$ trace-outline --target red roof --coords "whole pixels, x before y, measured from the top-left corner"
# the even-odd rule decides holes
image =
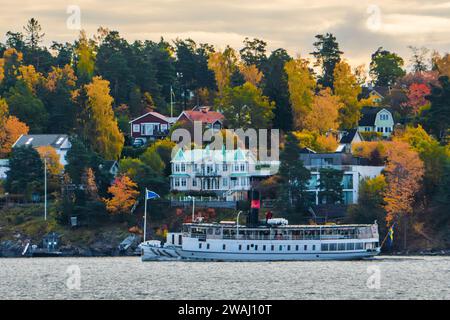
[[[220,112],[212,111],[205,111],[207,110],[201,111],[196,111],[190,110],[188,111],[184,111],[184,114],[192,121],[200,121],[203,123],[209,123],[211,124],[217,121],[223,121],[224,117]]]

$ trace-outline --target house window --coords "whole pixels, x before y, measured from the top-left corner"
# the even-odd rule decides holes
[[[227,165],[228,164],[223,164],[222,171],[226,172],[228,170]]]
[[[228,178],[223,178],[222,181],[224,187],[227,187],[228,185]]]
[[[179,178],[175,178],[175,187],[179,187],[180,185],[180,183]]]
[[[192,186],[195,187],[197,186],[197,181],[195,177],[192,181]]]
[[[179,164],[175,164],[175,172],[179,172],[180,171],[180,167]]]
[[[185,172],[186,170],[186,166],[183,162],[181,165],[181,172]]]
[[[392,131],[391,127],[385,127],[385,132],[388,133],[392,132]]]
[[[138,124],[133,124],[133,132],[140,132],[140,125]]]
[[[168,129],[168,125],[166,124],[161,124],[161,131],[167,131]]]
[[[240,167],[240,171],[244,172],[245,170],[245,164],[241,164]]]
[[[186,187],[186,183],[187,185],[186,181],[186,180],[187,179],[183,178],[181,180],[181,186]]]
[[[377,127],[377,132],[383,133],[383,127]]]
[[[234,166],[234,171],[238,172],[239,170],[239,166],[240,165],[236,164]]]
[[[381,114],[380,116],[380,120],[388,120],[389,118],[390,117],[386,114]]]

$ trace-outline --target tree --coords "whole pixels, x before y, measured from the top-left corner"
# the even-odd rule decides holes
[[[41,146],[37,148],[36,148],[43,162],[45,158],[47,162],[47,170],[50,174],[55,176],[61,174],[64,168],[60,162],[60,155],[56,153],[56,151],[53,147],[49,146]]]
[[[3,52],[3,57],[0,61],[0,95],[4,95],[10,88],[14,86],[17,80],[19,73],[19,67],[22,65],[23,57],[22,53],[13,48],[9,48]]]
[[[30,196],[32,192],[39,192],[42,190],[44,175],[43,164],[38,152],[30,146],[20,146],[22,147],[13,148],[9,160],[9,170],[7,174],[7,178],[5,184],[5,189],[9,192],[15,194],[25,194]]]
[[[260,83],[263,77],[263,75],[258,69],[255,65],[241,65],[243,64],[239,65],[239,69],[245,81],[250,83],[257,87],[259,83]]]
[[[414,46],[408,46],[412,53],[412,56],[410,60],[412,67],[414,72],[424,72],[428,70],[429,68],[426,55],[429,53],[429,49],[428,49],[424,47],[419,48]]]
[[[279,204],[281,207],[289,210],[294,209],[299,209],[306,210],[309,204],[309,200],[307,190],[307,186],[311,177],[310,171],[305,168],[302,162],[299,158],[300,150],[299,141],[294,134],[288,133],[286,136],[286,141],[283,149],[280,155],[280,164],[279,175],[280,179],[279,188],[280,199]]]
[[[165,168],[165,164],[162,160],[157,151],[155,144],[154,144],[148,148],[139,158],[143,163],[147,165],[151,168],[156,172],[160,174],[162,174]]]
[[[28,134],[29,129],[27,125],[21,122],[14,116],[9,116],[9,112],[7,104],[4,99],[0,99],[0,158],[6,158],[11,151],[12,146],[22,134]]]
[[[106,205],[107,210],[112,214],[119,214],[130,213],[131,209],[136,202],[136,200],[139,195],[139,191],[137,191],[137,184],[125,175],[121,175],[115,179],[108,191],[113,197],[110,199],[103,199]]]
[[[42,99],[46,107],[49,117],[48,123],[50,124],[47,129],[47,133],[59,133],[63,132],[69,134],[74,132],[76,125],[76,120],[77,116],[75,103],[74,99],[76,91],[76,84],[77,78],[73,69],[69,65],[65,65],[63,68],[53,67],[44,81],[44,89],[42,95]]]
[[[420,84],[414,83],[408,88],[407,95],[408,101],[401,104],[402,113],[405,115],[413,116],[418,114],[421,108],[429,103],[426,98],[431,92],[430,88],[424,84]]]
[[[360,183],[358,199],[358,204],[349,207],[348,212],[348,222],[353,223],[359,223],[363,224],[372,221],[384,221],[386,217],[386,212],[384,209],[384,195],[387,185],[384,175],[380,175],[374,178],[364,178]],[[380,233],[385,234],[384,226],[381,225]]]
[[[46,33],[42,33],[42,29],[39,23],[35,18],[31,18],[28,22],[26,27],[25,25],[24,30],[26,33],[26,44],[31,47],[32,51],[33,50],[37,49],[42,40]]]
[[[441,57],[439,54],[435,54],[432,60],[433,60],[434,70],[437,70],[441,76],[446,76],[450,77],[450,54],[448,53]]]
[[[210,54],[208,61],[208,68],[214,72],[216,82],[219,93],[219,95],[222,95],[225,89],[230,86],[231,78],[233,73],[237,68],[237,59],[236,52],[231,47],[227,46],[227,48],[222,52],[215,52]]]
[[[334,72],[334,81],[333,85],[334,89],[334,94],[339,97],[343,105],[339,113],[339,121],[341,129],[351,129],[357,127],[359,121],[361,116],[360,111],[360,105],[358,101],[358,96],[361,94],[362,90],[357,78],[351,71],[350,65],[346,61],[342,61],[336,64]]]
[[[267,44],[265,41],[255,38],[251,41],[247,36],[244,41],[244,47],[239,51],[241,58],[247,66],[255,65],[257,68],[261,68],[267,58],[266,55],[266,50]]]
[[[440,86],[432,86],[431,94],[425,98],[430,101],[431,105],[429,109],[425,114],[425,121],[426,127],[428,131],[436,135],[441,141],[448,133],[450,121],[450,107],[449,103],[450,99],[450,84],[449,77],[444,76],[439,78]]]
[[[113,99],[109,94],[109,82],[99,77],[94,77],[91,83],[85,86],[88,99],[86,107],[87,108],[88,118],[86,121],[85,135],[89,141],[94,151],[98,152],[104,159],[109,160],[117,159],[120,155],[123,147],[124,137],[120,131],[112,109],[112,103]]]
[[[85,31],[81,31],[77,42],[75,46],[75,68],[78,80],[83,84],[90,82],[94,73],[95,64],[94,43],[87,38]]]
[[[33,65],[31,65],[25,66],[23,65],[19,67],[19,74],[17,78],[19,80],[23,81],[23,82],[34,95],[36,95],[37,88],[41,83],[43,79],[43,78],[42,74],[36,71]]]
[[[318,95],[314,96],[313,101],[312,108],[310,112],[305,116],[304,121],[304,128],[310,131],[319,133],[324,134],[330,130],[336,130],[339,124],[338,121],[339,112],[343,105],[340,101],[338,97],[331,95],[330,89],[323,89]]]
[[[322,75],[319,77],[318,82],[320,84],[324,87],[328,87],[333,88],[334,78],[334,73],[335,65],[341,61],[341,56],[343,52],[339,50],[339,45],[334,35],[330,33],[325,34],[327,35],[316,35],[317,41],[313,44],[316,49],[317,50],[311,53],[316,59],[315,66],[320,66],[322,70]]]
[[[401,77],[405,75],[405,72],[402,68],[404,64],[404,60],[396,54],[386,50],[381,47],[372,55],[372,59],[370,65],[370,74],[375,81],[377,86],[391,86]]]
[[[412,213],[415,197],[420,188],[420,183],[424,173],[424,166],[417,153],[411,149],[407,143],[398,141],[393,141],[387,151],[388,158],[385,170],[385,174],[388,185],[384,195],[385,207],[387,214],[386,220],[390,224],[396,217]]]
[[[15,85],[9,91],[6,98],[9,108],[10,114],[16,117],[22,122],[26,122],[29,127],[31,132],[36,133],[44,132],[47,125],[48,115],[43,103],[40,99],[33,95],[33,93],[28,86],[23,80],[18,80]]]
[[[257,129],[270,127],[273,116],[274,103],[269,102],[268,98],[262,95],[262,91],[250,83],[246,82],[244,85],[232,88],[227,88],[224,92],[224,97],[217,102],[218,106],[222,111],[229,125],[233,128],[252,128]]]
[[[288,77],[284,67],[286,62],[291,60],[291,58],[284,49],[278,49],[273,51],[267,60],[266,60],[261,69],[264,75],[262,82],[263,94],[268,97],[270,101],[275,103],[273,127],[282,130],[286,132],[292,130],[293,126],[293,117],[292,108],[289,96]]]
[[[330,168],[321,168],[319,171],[320,178],[319,181],[319,195],[321,203],[334,204],[339,203],[343,201],[343,188],[342,184],[343,178],[343,171]]]
[[[316,84],[308,66],[309,62],[304,59],[299,58],[297,59],[288,61],[284,66],[288,79],[289,94],[292,108],[294,127],[296,129],[300,129],[304,128],[304,121],[307,114],[311,111]]]

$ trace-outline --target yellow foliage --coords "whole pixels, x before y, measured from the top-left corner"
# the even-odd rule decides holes
[[[240,72],[244,78],[246,82],[249,82],[255,86],[257,86],[261,81],[263,77],[263,74],[258,69],[255,65],[252,65],[248,66],[244,64],[240,64],[239,67]]]
[[[61,163],[60,162],[60,156],[53,147],[49,146],[41,146],[37,148],[38,153],[39,153],[42,160],[46,159],[47,163],[47,169],[50,174],[54,175],[58,175],[62,173],[63,167]]]
[[[37,86],[43,78],[42,74],[36,71],[33,65],[29,65],[27,66],[20,66],[19,68],[19,72],[18,79],[23,81],[30,90],[31,92],[36,93],[36,88]]]
[[[307,130],[321,134],[324,134],[330,130],[337,130],[339,125],[338,121],[339,111],[343,106],[338,97],[331,95],[331,92],[328,88],[321,91],[318,95],[314,96],[312,108],[310,112],[306,116],[304,119],[304,126]]]
[[[317,136],[316,143],[317,147],[315,151],[320,152],[335,152],[339,144],[337,140],[334,136],[330,134],[331,135],[325,136],[327,135],[321,135]]]

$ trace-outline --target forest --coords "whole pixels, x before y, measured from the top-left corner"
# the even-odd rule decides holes
[[[166,198],[169,193],[170,155],[173,144],[168,138],[141,148],[133,148],[130,136],[129,121],[152,110],[167,116],[178,116],[181,111],[204,105],[224,113],[227,128],[275,128],[283,132],[280,171],[258,187],[278,201],[276,211],[300,215],[307,210],[308,198],[305,191],[310,175],[298,159],[299,150],[306,147],[319,152],[334,152],[338,144],[336,136],[337,131],[357,128],[362,108],[382,106],[392,110],[396,125],[392,139],[384,139],[375,133],[364,134],[364,140],[354,148],[353,153],[374,163],[386,165],[383,175],[362,182],[359,203],[348,207],[348,222],[363,223],[377,219],[383,225],[397,224],[431,247],[448,248],[450,241],[450,145],[449,134],[450,112],[450,54],[437,52],[427,48],[410,46],[411,56],[404,58],[393,52],[381,47],[372,54],[369,65],[351,66],[336,37],[332,33],[320,34],[313,39],[315,51],[303,56],[291,56],[283,47],[268,53],[267,44],[263,39],[245,38],[240,49],[226,46],[222,51],[207,43],[198,43],[191,39],[127,41],[119,32],[102,27],[92,37],[82,31],[73,43],[53,43],[48,47],[44,46],[45,32],[37,20],[32,17],[21,30],[7,31],[5,43],[0,43],[0,159],[9,159],[10,169],[6,180],[0,183],[0,194],[20,194],[29,199],[36,192],[42,192],[43,158],[47,158],[49,186],[55,216],[60,225],[67,225],[69,216],[76,215],[93,225],[101,224],[113,217],[129,215],[145,188],[150,188]],[[53,148],[11,148],[21,134],[68,134],[73,145],[67,155],[68,164],[63,169]],[[390,88],[382,101],[375,101],[365,93],[371,87]],[[338,204],[342,190],[334,184],[332,174],[328,185],[324,189]],[[119,175],[114,179],[106,169],[106,162],[119,161]]]

